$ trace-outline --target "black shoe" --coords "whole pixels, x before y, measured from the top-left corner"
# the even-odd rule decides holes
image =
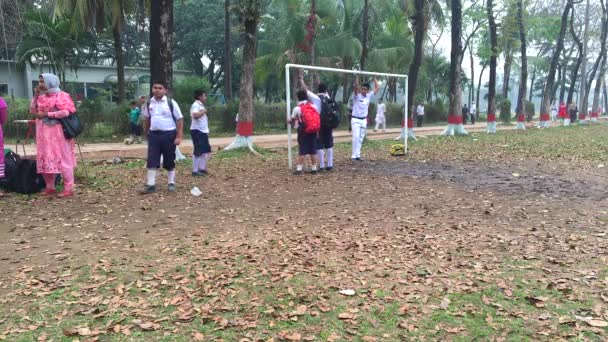
[[[172,183],[168,184],[168,191],[172,193],[175,193],[177,190],[176,185]]]
[[[359,157],[354,159],[357,161],[364,161]]]
[[[333,167],[326,167],[325,170],[327,172],[332,172],[333,171]]]
[[[303,173],[303,171],[301,170],[297,170],[293,171],[293,174],[296,175],[302,175]]]
[[[195,177],[202,177],[206,175],[201,171],[195,171],[197,172],[192,172],[192,176]]]
[[[314,174],[313,175],[318,173],[319,171],[317,169],[313,170],[311,168],[310,174]]]
[[[139,192],[142,194],[151,194],[157,191],[155,186],[147,185],[146,185],[142,191]]]
[[[209,175],[209,173],[206,169],[204,170],[198,171],[204,175]]]

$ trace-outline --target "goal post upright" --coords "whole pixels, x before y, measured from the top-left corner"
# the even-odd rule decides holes
[[[405,84],[404,88],[405,92],[404,97],[404,125],[405,133],[403,137],[404,141],[404,150],[407,154],[408,145],[407,147],[408,113],[409,112],[408,105],[408,76],[404,74],[397,74],[363,71],[343,69],[331,68],[316,66],[293,64],[290,63],[285,65],[286,91],[286,112],[287,120],[289,120],[291,115],[291,97],[290,70],[291,68],[311,70],[360,75],[388,77],[400,78],[405,80]],[[288,142],[288,147],[289,169],[293,168],[292,143],[292,134],[291,125],[287,124]]]

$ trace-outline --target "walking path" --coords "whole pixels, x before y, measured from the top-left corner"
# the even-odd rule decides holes
[[[106,155],[111,152],[115,152],[119,156],[127,152],[131,155],[141,153],[142,157],[145,154],[146,146],[145,142],[141,144],[126,145],[123,143],[85,143],[81,144],[82,152],[89,155],[93,155],[102,153]],[[271,134],[269,135],[258,135],[253,137],[253,141],[256,146],[268,148],[274,148],[287,147],[287,134]],[[399,128],[386,129],[386,132],[374,132],[370,129],[367,130],[369,139],[374,140],[391,139],[396,137],[401,133]],[[421,136],[438,135],[445,129],[445,125],[440,126],[432,126],[417,128],[414,129],[417,137]],[[220,137],[216,138],[211,138],[210,142],[214,151],[221,149],[228,145],[233,141],[234,137]],[[349,132],[344,130],[334,132],[334,138],[336,142],[344,142],[352,140]],[[486,131],[486,123],[482,122],[474,125],[465,125],[465,128],[470,132]],[[192,148],[192,141],[188,139],[183,141],[179,148],[184,152],[189,152]],[[25,145],[25,152],[27,156],[32,156],[36,154],[36,148],[34,143]],[[499,124],[498,130],[507,130],[514,129],[516,125],[506,126]],[[297,144],[296,138],[296,134],[292,134],[293,145]],[[23,147],[19,146],[17,153],[23,154]],[[5,147],[15,148],[14,145]]]

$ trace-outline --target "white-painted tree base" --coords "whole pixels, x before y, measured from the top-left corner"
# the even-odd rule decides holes
[[[587,125],[589,124],[589,120],[588,119],[584,119],[579,121],[579,125]]]
[[[493,122],[487,122],[487,128],[486,132],[489,134],[495,134],[497,130],[497,125],[496,121],[491,121]]]
[[[599,123],[598,118],[594,117],[592,117],[590,121],[592,124],[596,124]]]
[[[526,130],[525,123],[523,122],[519,122],[518,120],[516,127],[517,130]]]
[[[448,124],[448,127],[440,134],[443,136],[466,135],[470,134],[465,129],[463,124]]]
[[[569,119],[564,119],[563,126],[570,126],[571,124],[571,120]]]
[[[417,140],[416,136],[415,138],[414,130],[413,128],[409,128],[407,132],[407,136],[408,140],[418,141]],[[403,140],[403,137],[405,133],[405,129],[403,128],[402,127],[400,135],[394,139],[396,141]]]
[[[253,145],[252,138],[250,135],[249,137],[241,136],[237,134],[234,139],[232,143],[225,148],[223,149],[228,151],[231,150],[242,148],[247,148],[254,154],[258,156],[262,156],[254,149]]]
[[[545,128],[549,128],[550,126],[550,121],[540,121],[537,127],[541,129]]]

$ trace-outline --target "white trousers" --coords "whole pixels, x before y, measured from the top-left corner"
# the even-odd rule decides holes
[[[367,120],[361,119],[351,118],[352,138],[352,154],[351,158],[361,158],[361,149],[366,132]]]

